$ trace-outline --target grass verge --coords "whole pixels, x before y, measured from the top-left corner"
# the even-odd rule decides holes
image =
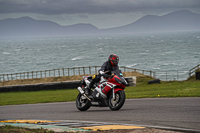
[[[138,80],[141,80],[137,86],[135,87],[128,87],[126,90],[125,89],[127,98],[148,98],[165,97],[200,97],[200,81],[174,81],[162,82],[159,84],[147,84],[147,78],[141,78]]]
[[[178,81],[168,82],[162,82],[159,84],[148,84],[148,81],[153,79],[152,78],[145,76],[141,76],[137,78],[137,86],[126,87],[125,91],[126,95],[126,98],[145,98],[166,97],[200,97],[200,80],[193,80],[191,79],[187,81],[183,81],[177,82]],[[0,105],[9,105],[26,104],[41,103],[60,102],[75,101],[78,94],[79,93],[77,89],[65,89],[61,90],[32,91],[6,92],[0,93]]]

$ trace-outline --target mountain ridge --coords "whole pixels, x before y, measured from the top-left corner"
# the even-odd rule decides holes
[[[111,28],[103,29],[99,29],[93,25],[89,23],[78,23],[78,24],[62,26],[54,22],[45,20],[36,20],[27,16],[15,19],[11,18],[0,20],[0,38],[9,37],[47,37],[70,36],[92,35],[111,34],[130,34],[135,33],[158,32],[164,32],[187,31],[200,31],[200,14],[194,13],[190,11],[186,10],[182,10],[178,11],[172,12],[162,16],[151,15],[147,15],[143,17],[132,23],[123,26]]]
[[[109,32],[112,33],[112,29],[114,32],[119,31],[123,32],[128,31],[129,33],[142,32],[160,32],[179,31],[196,31],[196,30],[200,31],[200,14],[195,13],[185,10],[180,10],[182,11],[177,11],[161,16],[151,15],[147,15],[130,24],[123,26],[109,29],[105,29]]]

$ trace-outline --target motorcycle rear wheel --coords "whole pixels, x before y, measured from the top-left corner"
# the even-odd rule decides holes
[[[108,105],[111,110],[115,111],[120,109],[124,104],[126,96],[125,97],[125,92],[121,90],[119,90],[119,91],[115,93],[115,100],[113,100],[113,95],[110,96],[108,100]]]
[[[85,111],[89,109],[91,105],[90,101],[82,95],[79,93],[76,100],[76,105],[77,109],[81,111]]]

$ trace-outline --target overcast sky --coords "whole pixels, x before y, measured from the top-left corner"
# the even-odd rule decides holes
[[[17,18],[21,17],[28,16],[34,19],[41,20],[49,20],[57,23],[61,25],[70,25],[80,23],[89,23],[95,26],[100,29],[116,27],[125,25],[133,22],[146,15],[163,15],[175,11],[186,9],[200,14],[200,0],[0,0],[0,20],[8,18]]]

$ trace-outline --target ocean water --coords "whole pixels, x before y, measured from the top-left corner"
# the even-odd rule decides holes
[[[51,38],[10,38],[0,39],[0,74],[6,74],[23,72],[38,71],[54,69],[74,67],[83,66],[101,66],[103,62],[107,60],[109,55],[113,53],[117,54],[119,57],[119,66],[125,66],[140,69],[156,71],[177,70],[188,70],[194,67],[200,63],[200,32],[178,32],[176,33],[152,33],[144,34],[122,35],[112,35],[90,36],[73,37]]]

